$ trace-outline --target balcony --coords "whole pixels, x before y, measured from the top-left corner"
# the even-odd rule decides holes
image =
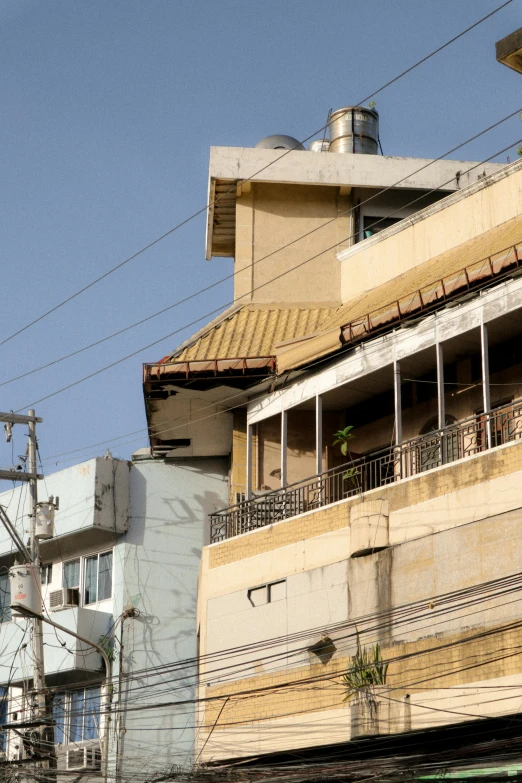
[[[42,558],[48,560],[59,558],[68,538],[72,536],[79,542],[78,535],[91,545],[96,541],[102,544],[113,539],[115,533],[124,533],[128,528],[129,483],[130,467],[126,461],[102,458],[95,458],[47,476],[45,480],[38,483],[38,498],[45,501],[49,495],[60,498],[60,505],[55,517],[55,538],[42,542],[41,549]],[[0,495],[0,503],[8,508],[8,514],[13,515],[14,509],[18,509],[18,520],[27,519],[30,512],[30,498],[23,484]],[[7,532],[0,525],[0,557],[12,552],[12,542]]]
[[[215,543],[331,504],[402,480],[511,442],[522,439],[522,399],[453,423],[445,428],[405,441],[401,444],[378,450],[282,488],[261,494],[210,515],[211,523],[211,542]]]
[[[57,682],[66,683],[89,679],[88,673],[99,673],[102,669],[103,664],[100,654],[93,648],[62,631],[57,630],[44,622],[43,626],[44,644],[44,656],[46,679],[51,686]],[[10,679],[14,682],[26,678],[31,670],[32,654],[27,620],[17,619],[0,625],[2,637],[2,659],[0,663],[0,683]],[[109,613],[78,607],[49,614],[50,619],[78,634],[96,642],[109,631],[113,616]]]

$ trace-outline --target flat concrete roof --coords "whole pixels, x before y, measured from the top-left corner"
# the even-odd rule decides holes
[[[482,177],[494,173],[505,164],[489,163],[477,165],[477,161],[447,160],[436,160],[419,158],[325,152],[291,151],[236,147],[211,147],[210,151],[207,238],[207,259],[214,255],[230,255],[235,233],[235,211],[236,185],[239,191],[242,181],[249,180],[256,182],[344,187],[348,188],[359,187],[380,189],[388,187],[428,191],[438,189],[449,193],[465,188]],[[215,229],[219,235],[214,236]]]
[[[475,181],[485,173],[489,174],[500,168],[503,164],[488,163],[468,174],[462,173],[459,182],[451,182],[457,174],[473,166],[476,162],[457,160],[440,160],[435,162],[430,159],[373,155],[323,152],[269,150],[253,148],[229,147],[211,147],[209,173],[211,179],[225,179],[239,181],[251,178],[255,181],[285,183],[378,188],[392,186],[410,189],[429,189],[441,187],[442,183],[450,181],[444,188],[450,191],[465,187]],[[418,169],[428,164],[427,168],[417,173]]]
[[[522,27],[517,30],[496,43],[496,57],[498,61],[518,72],[522,74]]]

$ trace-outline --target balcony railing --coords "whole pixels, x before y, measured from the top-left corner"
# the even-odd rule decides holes
[[[522,400],[455,423],[442,429],[366,455],[312,477],[307,478],[277,490],[267,492],[210,515],[211,523],[211,542],[218,542],[333,503],[397,481],[522,438]]]

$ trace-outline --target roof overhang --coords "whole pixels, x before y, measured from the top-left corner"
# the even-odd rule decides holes
[[[247,376],[258,371],[264,376],[275,369],[275,357],[252,357],[197,360],[175,362],[162,362],[155,364],[145,364],[143,368],[144,376],[144,383],[188,380],[196,377],[208,379],[223,376],[235,377]]]
[[[516,71],[522,74],[522,27],[517,30],[496,43],[496,57],[499,62]]]
[[[478,178],[501,169],[501,164],[486,163],[467,172],[475,163],[470,161],[444,160],[325,152],[289,151],[235,147],[211,147],[210,151],[206,256],[207,260],[214,256],[230,257],[234,255],[235,243],[236,199],[250,189],[252,182],[310,185],[330,187],[383,189],[389,188],[451,192],[462,189],[475,182]]]

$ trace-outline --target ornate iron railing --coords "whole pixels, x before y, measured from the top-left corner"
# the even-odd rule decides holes
[[[211,542],[221,541],[330,504],[432,469],[515,440],[522,439],[522,400],[460,421],[444,428],[404,442],[399,446],[393,446],[376,451],[340,466],[279,489],[267,492],[210,515],[211,525]]]

